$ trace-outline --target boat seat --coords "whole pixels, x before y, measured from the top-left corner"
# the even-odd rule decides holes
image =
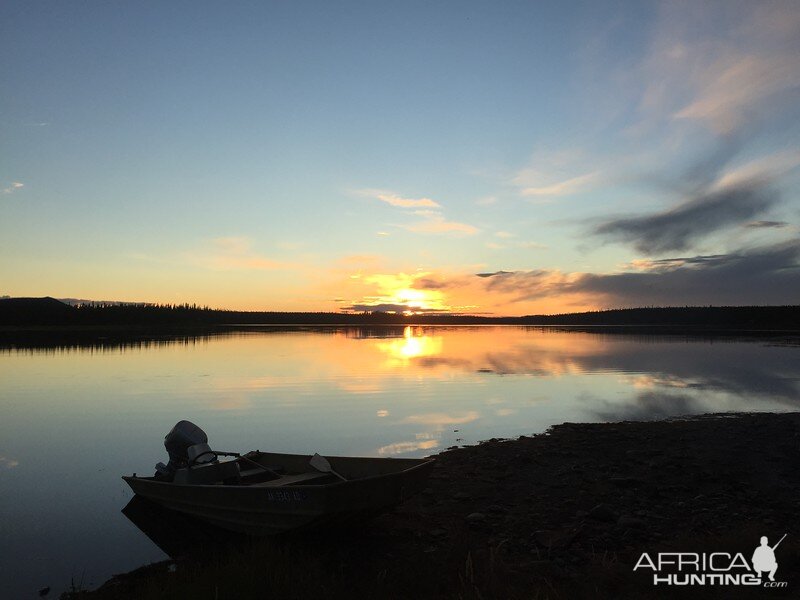
[[[178,469],[175,474],[174,483],[184,484],[203,485],[219,483],[232,478],[239,479],[240,470],[237,462],[232,461],[201,464],[185,469]]]
[[[267,470],[259,468],[242,468],[242,463],[240,463],[240,480],[242,484],[249,485],[275,479],[275,475],[272,473],[284,474],[285,470],[279,466],[273,467],[269,466]]]
[[[255,486],[264,487],[275,487],[305,483],[321,480],[328,478],[328,473],[313,472],[309,472],[305,473],[290,475],[286,475],[279,478],[268,481],[262,483],[254,484]]]

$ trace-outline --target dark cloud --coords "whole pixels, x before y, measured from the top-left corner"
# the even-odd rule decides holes
[[[388,312],[399,313],[411,310],[416,313],[427,314],[445,313],[449,311],[438,309],[425,309],[413,307],[403,304],[382,303],[374,305],[366,304],[355,304],[351,306],[342,307],[341,310],[353,312]]]
[[[567,294],[588,294],[596,297],[597,303],[609,307],[632,306],[737,305],[778,305],[795,304],[800,296],[800,238],[782,243],[755,248],[730,254],[661,259],[649,262],[643,271],[606,274],[591,273],[569,276],[553,271],[540,270],[527,272],[499,273],[488,279],[485,285],[487,290],[514,295],[514,301],[526,301]]]
[[[727,254],[725,255],[711,255],[688,257],[674,258],[658,259],[647,262],[652,268],[666,267],[679,267],[685,265],[718,265],[736,259],[739,255],[733,255]]]
[[[508,275],[513,273],[514,272],[504,271],[496,271],[498,272],[478,273],[475,275],[482,278],[488,278],[500,275]]]
[[[727,255],[682,259],[678,262],[667,260],[658,261],[654,267],[645,271],[614,274],[585,274],[566,286],[571,291],[603,296],[610,306],[685,305],[779,305],[796,303],[800,295],[800,239]]]
[[[666,211],[655,214],[615,219],[597,225],[592,231],[593,235],[630,243],[640,252],[650,255],[660,252],[687,250],[698,240],[713,232],[749,221],[766,212],[776,203],[778,198],[767,182],[760,180],[753,180],[748,182],[696,196]]]
[[[746,224],[745,227],[750,228],[781,228],[786,227],[790,224],[784,221],[768,221],[763,220],[759,221],[754,221]]]
[[[558,283],[554,286],[552,280],[554,271],[544,270],[536,270],[525,272],[512,272],[502,271],[492,274],[485,284],[487,290],[507,293],[510,292],[520,294],[515,300],[531,299],[550,295],[563,288]],[[478,275],[485,277],[487,275]]]
[[[434,290],[445,289],[455,287],[455,282],[451,281],[444,281],[435,279],[428,277],[415,280],[413,286],[416,289]]]
[[[638,393],[631,402],[619,405],[610,402],[594,401],[595,406],[591,411],[599,420],[612,422],[626,420],[640,421],[659,420],[679,416],[702,414],[709,411],[709,407],[698,398],[686,394],[654,390]]]
[[[720,410],[720,394],[735,404],[749,405],[751,410],[774,410],[775,405],[790,407],[795,411],[800,403],[800,381],[798,374],[797,348],[753,341],[731,343],[676,336],[648,336],[644,344],[640,335],[617,334],[604,337],[602,344],[597,345],[597,335],[580,332],[551,332],[556,340],[572,340],[572,343],[548,344],[546,338],[526,337],[493,347],[487,347],[468,356],[445,354],[416,360],[420,366],[432,368],[445,365],[471,372],[550,377],[568,372],[630,374],[630,385],[644,384],[651,387],[636,390],[636,397],[622,402],[617,397],[607,407],[597,398],[597,408],[612,410],[615,418],[651,418],[699,412],[714,412]]]

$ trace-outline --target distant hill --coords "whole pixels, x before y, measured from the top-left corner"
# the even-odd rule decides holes
[[[696,307],[633,308],[553,315],[532,315],[520,317],[493,317],[447,314],[423,315],[407,315],[378,312],[365,313],[251,312],[217,310],[190,305],[98,304],[71,306],[49,297],[0,299],[0,326],[120,326],[157,328],[229,325],[428,325],[478,325],[505,324],[539,326],[615,327],[645,329],[650,328],[680,330],[765,330],[800,331],[800,306]]]
[[[73,308],[51,297],[43,298],[0,298],[0,325],[52,325],[71,324],[76,315]]]

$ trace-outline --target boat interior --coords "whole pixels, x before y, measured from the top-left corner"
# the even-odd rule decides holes
[[[190,465],[176,470],[172,482],[177,484],[200,485],[234,485],[276,487],[288,485],[321,485],[335,482],[340,480],[334,474],[314,470],[309,464],[302,472],[289,471],[283,464],[267,464],[263,462],[257,462],[246,455],[229,460],[219,460],[215,459]]]
[[[307,485],[322,485],[386,475],[402,471],[426,462],[426,459],[403,459],[336,457],[325,458],[318,455],[301,455],[253,452],[241,455],[235,453],[212,451],[206,443],[189,448],[189,464],[175,470],[172,482],[177,484],[200,485],[229,485],[273,487]],[[236,457],[231,460],[218,460],[226,456]]]
[[[205,431],[189,421],[183,420],[177,423],[165,437],[164,444],[169,456],[169,464],[158,463],[153,480],[186,485],[224,485],[277,487],[281,486],[320,485],[384,476],[408,470],[426,463],[429,459],[361,458],[355,457],[324,457],[318,454],[306,455],[263,453],[257,450],[243,454],[211,450]]]

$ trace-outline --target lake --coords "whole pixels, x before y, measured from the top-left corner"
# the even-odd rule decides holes
[[[130,341],[108,339],[87,343],[0,348],[0,596],[31,599],[39,588],[51,585],[53,598],[73,581],[96,587],[112,574],[166,558],[120,511],[133,496],[119,476],[132,473],[151,474],[155,462],[167,460],[162,438],[178,420],[189,419],[204,428],[214,449],[234,451],[257,449],[281,452],[381,456],[422,456],[486,439],[537,433],[564,421],[607,421],[652,419],[709,412],[798,410],[800,403],[800,346],[783,338],[711,338],[609,334],[516,327],[421,327],[286,329],[254,327],[215,335]]]

